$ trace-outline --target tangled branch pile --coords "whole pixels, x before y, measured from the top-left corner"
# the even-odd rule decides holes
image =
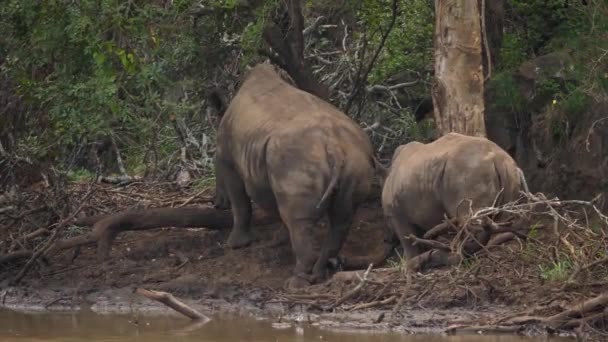
[[[608,302],[605,288],[608,284],[608,217],[599,211],[596,205],[600,198],[588,201],[549,199],[540,194],[529,194],[515,202],[496,207],[484,208],[472,214],[465,221],[448,220],[427,232],[424,238],[410,237],[418,244],[428,248],[426,252],[411,260],[392,262],[393,267],[372,270],[372,265],[364,272],[342,272],[335,275],[331,282],[317,287],[305,293],[283,294],[273,301],[303,305],[322,311],[342,310],[351,311],[374,308],[391,310],[391,319],[401,319],[400,310],[404,307],[474,307],[490,303],[510,305],[532,305],[532,309],[500,319],[467,322],[447,328],[448,333],[466,331],[479,332],[521,332],[532,326],[539,326],[549,332],[574,330],[578,333],[590,332],[603,334],[608,332]],[[423,271],[449,265],[431,272]],[[501,220],[492,220],[500,215]]]

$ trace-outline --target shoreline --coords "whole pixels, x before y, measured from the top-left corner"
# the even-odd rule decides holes
[[[338,309],[333,312],[310,312],[300,305],[296,305],[268,304],[252,301],[242,296],[235,303],[224,299],[179,297],[181,301],[198,310],[213,319],[225,317],[235,318],[244,317],[268,322],[270,325],[279,324],[284,328],[296,326],[310,326],[331,331],[387,333],[396,333],[408,335],[450,335],[447,331],[449,327],[477,320],[480,322],[494,319],[521,311],[522,307],[496,306],[481,306],[476,309],[458,308],[447,309],[427,308],[403,308],[404,313],[400,313],[391,319],[391,309],[368,309],[353,311],[347,311]],[[132,293],[133,286],[91,292],[74,300],[75,289],[66,288],[60,289],[11,287],[4,289],[0,294],[1,303],[0,309],[13,311],[25,314],[76,314],[90,312],[99,315],[133,315],[151,317],[182,317],[185,321],[189,319],[163,305]],[[528,327],[519,332],[506,333],[507,335],[533,337],[572,337],[572,334],[562,334],[550,335],[545,331]],[[506,335],[497,331],[492,333],[482,333],[487,336]],[[481,335],[472,329],[464,334]]]

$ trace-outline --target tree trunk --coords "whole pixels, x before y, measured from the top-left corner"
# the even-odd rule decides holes
[[[489,76],[500,62],[499,57],[500,50],[502,46],[505,11],[505,0],[478,0],[478,4],[481,14],[481,9],[485,7],[485,26],[482,21],[482,37],[485,37],[482,46],[484,76]],[[490,62],[488,64],[488,56]]]
[[[482,60],[482,39],[480,10],[477,0],[436,0],[435,5],[436,16],[435,39],[435,79],[432,93],[435,119],[439,135],[455,132],[473,136],[486,137],[484,118],[484,78]]]
[[[263,37],[266,42],[273,50],[269,51],[262,49],[260,52],[269,57],[272,62],[286,71],[300,89],[317,96],[326,101],[329,101],[329,90],[328,86],[315,79],[304,57],[304,19],[302,13],[301,0],[288,0],[284,2],[286,14],[277,19],[278,22],[270,23],[263,29]]]

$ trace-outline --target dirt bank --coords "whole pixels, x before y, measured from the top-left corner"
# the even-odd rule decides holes
[[[336,273],[328,282],[316,285],[301,293],[286,293],[281,287],[292,271],[294,260],[289,243],[268,246],[282,225],[274,224],[255,228],[256,241],[249,247],[236,250],[223,248],[229,230],[185,229],[164,228],[140,232],[126,232],[118,236],[108,260],[99,262],[94,247],[63,251],[37,263],[18,286],[9,286],[7,282],[21,270],[27,259],[0,266],[0,303],[7,308],[25,310],[92,310],[103,313],[120,312],[134,312],[167,313],[171,311],[132,293],[135,287],[167,291],[206,313],[230,312],[260,316],[277,321],[301,320],[333,328],[389,329],[407,332],[442,332],[454,325],[494,325],[501,319],[517,313],[532,315],[549,315],[565,308],[574,300],[588,298],[600,293],[602,285],[598,283],[566,290],[562,288],[563,282],[543,278],[543,271],[539,268],[545,251],[541,245],[515,240],[455,267],[439,269],[429,272],[405,275],[398,254],[392,255],[383,265],[376,265],[369,273],[361,290],[346,298],[347,293],[360,285],[364,270]],[[117,190],[113,185],[100,186],[84,211],[86,215],[117,212],[121,209],[162,204],[170,206],[190,198],[195,190],[183,192],[170,185],[139,184]],[[377,254],[382,245],[384,220],[378,204],[373,202],[360,209],[342,254],[346,258]],[[541,335],[561,332],[528,324],[524,326],[505,328],[508,332]],[[71,227],[64,234],[70,236],[86,233],[81,228]],[[82,193],[84,185],[71,185],[75,197]],[[542,229],[535,241],[543,240]],[[42,243],[46,237],[40,237],[37,243]],[[10,235],[3,235],[6,243]]]

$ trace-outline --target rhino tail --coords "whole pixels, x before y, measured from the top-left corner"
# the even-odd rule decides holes
[[[326,189],[316,207],[319,210],[326,202],[337,185],[343,169],[345,164],[345,160],[340,156],[333,155],[334,159],[331,168],[331,178],[329,183]]]
[[[517,171],[512,169],[509,164],[502,161],[494,162],[495,171],[497,176],[500,193],[496,196],[494,205],[498,205],[508,203],[516,199],[515,197],[518,191],[515,187],[515,183],[517,178],[519,178],[519,174],[514,174],[513,171]]]

